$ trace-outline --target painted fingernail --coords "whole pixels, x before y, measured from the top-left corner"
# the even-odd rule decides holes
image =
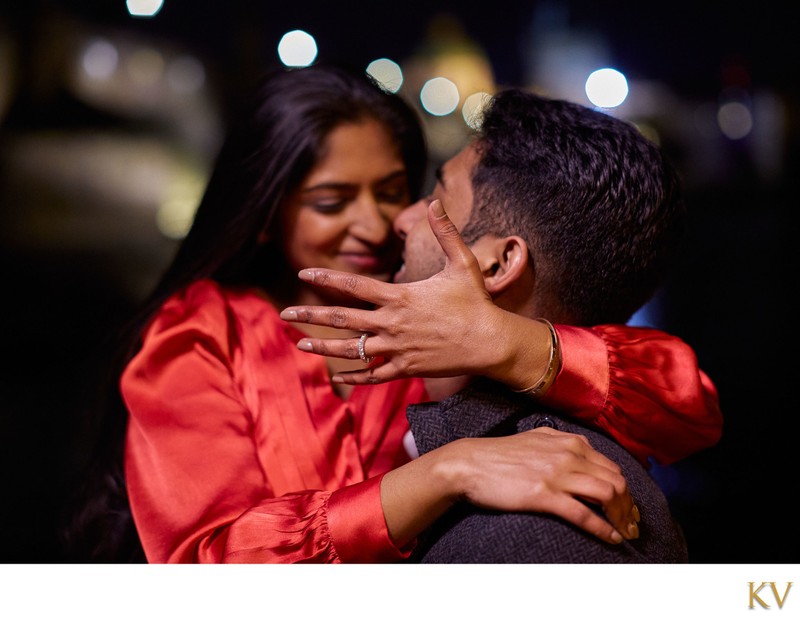
[[[310,341],[306,340],[300,340],[297,345],[297,348],[303,351],[308,352],[312,352],[312,345]]]
[[[632,511],[633,516],[635,520],[637,523],[641,521],[641,516],[637,506],[635,505],[634,504]]]
[[[623,542],[623,538],[621,534],[617,531],[613,530],[611,534],[611,539],[614,544],[619,544]]]
[[[289,321],[297,320],[297,314],[296,310],[283,310],[280,315],[281,319]]]

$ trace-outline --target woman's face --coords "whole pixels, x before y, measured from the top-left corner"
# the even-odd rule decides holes
[[[393,220],[410,201],[406,170],[398,149],[384,126],[373,120],[337,126],[328,136],[320,159],[288,200],[279,225],[285,257],[294,271],[309,267],[321,267],[357,273],[381,280],[389,280],[399,264],[401,245],[392,228]],[[304,284],[297,298],[305,304],[328,301],[330,297]]]

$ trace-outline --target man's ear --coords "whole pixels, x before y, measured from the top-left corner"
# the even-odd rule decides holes
[[[471,248],[479,263],[484,279],[485,287],[491,296],[495,297],[508,289],[519,280],[524,277],[529,267],[530,258],[528,246],[524,239],[518,236],[499,237],[487,236],[477,241]]]

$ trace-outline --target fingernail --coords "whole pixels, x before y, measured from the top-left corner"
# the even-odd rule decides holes
[[[632,511],[633,516],[635,520],[637,523],[641,521],[641,516],[637,506],[635,505],[634,504]]]
[[[297,345],[298,346],[296,347],[302,351],[308,352],[312,352],[312,345],[310,341],[308,340],[300,340]]]
[[[298,274],[299,278],[302,280],[309,281],[313,282],[314,278],[314,272],[310,270],[301,270]]]
[[[637,524],[635,523],[630,523],[628,526],[628,534],[632,539],[636,539],[639,538],[639,529]]]
[[[611,539],[614,544],[619,544],[623,542],[623,538],[621,534],[617,531],[613,530],[611,534]]]
[[[436,217],[443,217],[445,214],[441,201],[437,199],[432,202],[432,206],[433,212]]]
[[[294,310],[283,310],[280,315],[281,319],[289,321],[297,320],[297,312]]]

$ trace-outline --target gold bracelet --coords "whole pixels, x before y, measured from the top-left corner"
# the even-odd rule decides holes
[[[546,324],[550,333],[551,340],[549,362],[547,369],[541,378],[533,385],[527,388],[519,390],[514,390],[514,392],[528,394],[536,398],[543,396],[549,390],[556,378],[560,370],[561,364],[561,356],[560,347],[557,334],[553,325],[547,320],[543,318],[537,318],[536,320]]]

